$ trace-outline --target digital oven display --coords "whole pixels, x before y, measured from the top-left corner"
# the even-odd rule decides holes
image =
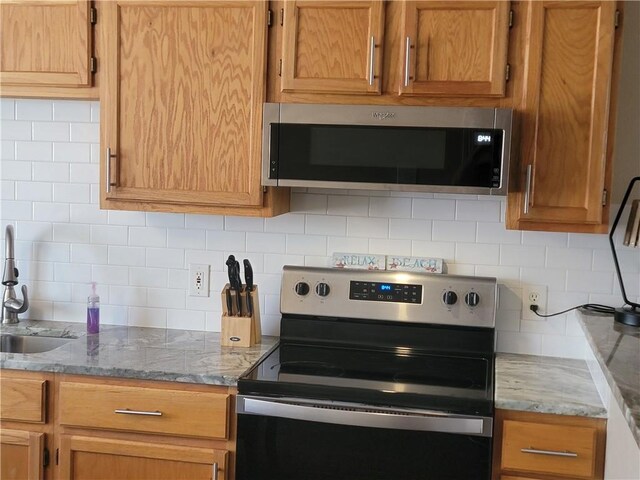
[[[422,304],[422,285],[373,282],[350,281],[349,299],[354,300],[406,303]]]

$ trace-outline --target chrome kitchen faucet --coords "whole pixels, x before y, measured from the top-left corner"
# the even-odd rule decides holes
[[[27,291],[27,286],[23,285],[21,289],[24,300],[17,299],[14,286],[18,284],[18,270],[15,266],[14,251],[14,234],[12,225],[7,225],[5,239],[5,262],[2,283],[5,287],[2,304],[2,314],[0,318],[2,324],[18,323],[18,314],[25,312],[29,306]]]

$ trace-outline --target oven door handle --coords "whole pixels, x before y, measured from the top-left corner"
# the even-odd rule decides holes
[[[315,402],[311,404],[285,402],[267,398],[251,397],[239,395],[237,399],[237,413],[333,424],[377,428],[420,431],[426,431],[492,437],[492,417],[477,417],[450,415],[437,412],[422,413],[406,411],[393,411],[377,410],[362,405],[362,409],[333,403]]]

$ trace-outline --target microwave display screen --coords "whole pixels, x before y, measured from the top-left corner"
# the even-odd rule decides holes
[[[355,167],[381,167],[443,169],[445,165],[446,129],[434,129],[379,127],[370,127],[350,126],[337,128],[325,125],[316,125],[309,129],[309,162],[313,165]],[[393,136],[393,142],[386,141],[381,134]]]
[[[271,152],[269,176],[273,179],[321,182],[349,182],[353,183],[452,186],[463,186],[493,188],[501,187],[503,130],[486,128],[460,128],[315,124],[293,123],[271,124]]]

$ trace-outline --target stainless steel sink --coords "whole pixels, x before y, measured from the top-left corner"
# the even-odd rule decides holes
[[[71,338],[33,336],[29,336],[5,334],[0,334],[0,352],[11,353],[39,353],[49,351],[61,346],[75,339]]]

